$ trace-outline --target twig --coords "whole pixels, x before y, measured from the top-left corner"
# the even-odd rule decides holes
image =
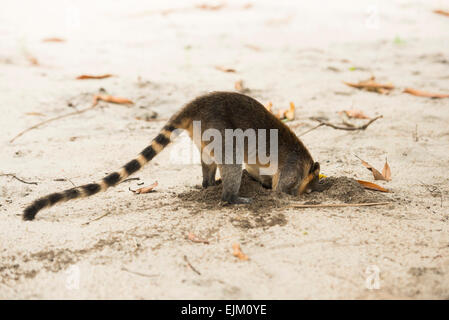
[[[370,120],[366,123],[364,125],[351,127],[340,126],[324,121],[320,119],[314,118],[310,118],[313,120],[320,122],[320,125],[328,126],[335,129],[340,130],[354,131],[359,130],[364,130],[371,124],[375,121],[383,117],[382,115],[379,116],[374,118]]]
[[[38,185],[38,183],[36,182],[28,182],[23,180],[19,178],[13,174],[0,174],[0,176],[8,176],[12,177],[17,180],[23,183],[27,184],[31,184]]]
[[[121,183],[132,181],[139,180],[141,179],[138,177],[134,177],[136,178],[129,178],[122,181]]]
[[[321,123],[317,125],[318,126],[313,127],[306,131],[298,135],[298,137],[302,136],[322,126],[324,126],[324,123]]]
[[[18,138],[27,132],[40,127],[43,125],[53,121],[68,117],[74,115],[78,115],[95,108],[97,104],[94,100],[94,102],[90,107],[72,112],[48,119],[34,125],[24,130],[18,134],[13,138],[9,142],[12,143]]]
[[[147,274],[135,271],[130,270],[125,267],[122,267],[121,270],[137,275],[150,278],[160,276],[157,274]]]
[[[354,207],[371,206],[384,205],[392,203],[390,202],[375,202],[371,203],[352,203],[332,204],[317,204],[315,205],[311,204],[309,205],[305,204],[291,205],[291,207],[298,208],[317,208],[338,207]]]
[[[111,211],[108,211],[108,212],[102,215],[101,216],[94,219],[88,221],[84,223],[81,224],[83,225],[87,225],[91,223],[92,222],[97,221],[101,219],[110,214],[111,214]]]
[[[187,264],[193,271],[199,275],[201,275],[201,273],[196,269],[192,266],[188,259],[186,255],[184,255],[184,260]]]

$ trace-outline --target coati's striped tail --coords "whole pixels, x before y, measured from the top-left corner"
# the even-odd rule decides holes
[[[36,200],[23,211],[23,220],[33,220],[38,212],[44,208],[53,206],[57,203],[79,198],[90,196],[107,189],[118,184],[129,176],[136,172],[152,159],[170,143],[171,133],[177,128],[169,123],[160,131],[160,132],[148,147],[147,147],[139,154],[137,158],[129,162],[118,171],[110,174],[97,183],[93,183],[77,187],[63,191],[64,192],[53,193]]]

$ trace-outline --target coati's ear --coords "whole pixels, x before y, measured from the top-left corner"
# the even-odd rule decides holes
[[[319,176],[320,170],[320,164],[317,162],[315,162],[312,167],[311,166],[310,173],[311,173],[315,176]]]

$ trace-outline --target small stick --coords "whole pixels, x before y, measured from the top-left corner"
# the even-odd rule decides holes
[[[121,183],[132,181],[139,180],[141,179],[138,177],[134,177],[136,178],[129,178],[122,181]]]
[[[348,127],[340,126],[321,120],[316,118],[312,118],[312,120],[314,120],[320,122],[321,125],[328,126],[335,129],[340,130],[354,131],[359,130],[364,130],[371,124],[375,121],[383,117],[381,114],[380,116],[373,118],[363,125],[355,127]]]
[[[94,219],[88,221],[82,224],[83,225],[87,225],[91,223],[92,222],[97,221],[103,218],[111,213],[109,210],[108,212],[102,215],[101,216]]]
[[[0,176],[8,176],[12,177],[17,180],[23,183],[27,184],[31,184],[38,185],[38,183],[36,182],[28,182],[23,180],[19,178],[13,174],[0,174]]]
[[[184,259],[187,264],[193,271],[199,275],[201,275],[201,273],[196,269],[192,266],[188,259],[186,255],[184,255]]]
[[[27,132],[40,127],[43,125],[53,121],[68,117],[74,115],[82,114],[83,113],[96,107],[97,102],[95,102],[89,107],[81,110],[77,110],[77,111],[65,114],[55,117],[45,120],[30,127],[24,130],[18,134],[13,138],[9,142],[12,143],[18,138]]]
[[[371,203],[353,203],[333,204],[320,204],[312,205],[314,204],[309,205],[305,204],[291,205],[291,207],[298,208],[317,208],[338,207],[354,207],[371,206],[384,205],[392,203],[390,202],[375,202]]]
[[[135,271],[130,270],[124,267],[122,267],[121,270],[126,271],[133,274],[145,277],[149,277],[150,278],[159,276],[156,274],[147,274]]]
[[[313,127],[306,131],[298,135],[298,137],[302,136],[320,127],[326,125],[323,123],[318,124],[317,126]]]

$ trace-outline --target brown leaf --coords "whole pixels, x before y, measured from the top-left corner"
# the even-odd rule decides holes
[[[239,244],[238,243],[234,243],[232,246],[233,250],[233,255],[241,260],[245,260],[243,261],[249,260],[249,257],[242,252]]]
[[[28,112],[24,114],[27,114],[25,115],[38,116],[46,116],[42,113],[36,112]]]
[[[356,156],[362,163],[365,167],[373,173],[373,176],[375,180],[380,180],[389,181],[385,176],[376,169],[373,167],[368,163],[357,156]]]
[[[428,92],[414,89],[410,88],[407,88],[403,91],[406,93],[421,97],[438,98],[448,98],[449,96],[449,94],[433,93]]]
[[[243,80],[238,80],[240,81],[236,81],[234,85],[236,91],[237,91],[241,93],[246,93],[250,91],[250,89],[246,88],[244,85]]]
[[[265,106],[266,109],[271,113],[272,113],[272,106],[273,106],[272,102],[268,102]]]
[[[261,51],[261,48],[257,46],[250,44],[246,44],[245,46],[250,49],[251,49],[255,51]]]
[[[438,9],[433,11],[434,13],[444,15],[449,17],[449,11],[447,11]]]
[[[386,158],[384,166],[382,170],[382,174],[386,181],[391,181],[391,170],[388,164],[388,163]]]
[[[53,37],[51,38],[46,38],[41,41],[45,42],[63,42],[66,40],[59,38]]]
[[[352,110],[345,110],[341,111],[343,112],[349,117],[347,118],[364,119],[370,119],[369,117],[365,115],[362,111],[354,109],[350,109]]]
[[[133,104],[133,102],[131,100],[124,98],[107,95],[95,95],[93,100],[93,105],[96,105],[100,99],[101,100],[107,102],[119,104]]]
[[[382,187],[376,184],[367,181],[359,180],[355,180],[366,189],[383,192],[390,192],[389,190]]]
[[[387,93],[393,89],[394,89],[394,85],[390,83],[381,84],[376,82],[375,81],[375,77],[371,77],[370,79],[356,83],[344,82],[346,85],[359,89],[376,92],[383,94],[383,93]]]
[[[293,102],[290,102],[290,106],[289,109],[282,109],[278,110],[277,114],[275,114],[276,117],[281,120],[285,120],[290,121],[294,120],[295,116],[295,106]]]
[[[143,194],[153,192],[154,188],[158,186],[158,182],[157,181],[147,187],[143,187],[135,190],[129,190],[137,194]]]
[[[39,64],[38,60],[36,60],[38,59],[30,55],[28,55],[27,58],[30,63],[34,66],[38,66]]]
[[[78,80],[93,79],[101,79],[108,78],[112,76],[112,74],[106,74],[102,75],[81,75],[75,78]]]
[[[202,4],[196,5],[196,8],[204,10],[217,10],[221,9],[226,6],[225,5],[224,3],[216,5]]]
[[[196,243],[200,243],[209,244],[209,241],[204,239],[202,239],[198,237],[194,234],[190,232],[187,237],[188,239],[189,240]]]
[[[235,73],[236,71],[235,69],[223,67],[224,66],[215,66],[215,67],[217,70],[229,73]]]
[[[290,121],[294,120],[295,116],[295,106],[293,102],[290,102],[290,107],[288,111],[284,114],[286,119]]]

